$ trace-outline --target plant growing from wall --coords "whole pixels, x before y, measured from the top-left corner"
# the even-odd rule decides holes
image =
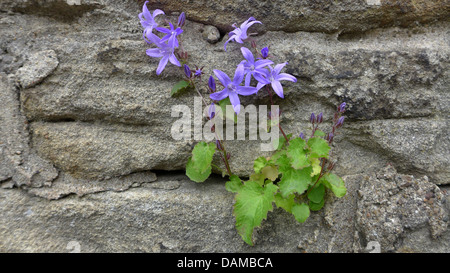
[[[208,119],[212,122],[211,131],[215,133],[215,142],[202,141],[196,144],[186,165],[186,174],[192,181],[203,182],[211,175],[213,167],[224,170],[223,174],[229,177],[225,185],[227,190],[235,194],[235,200],[233,212],[236,219],[236,230],[247,244],[253,245],[252,236],[255,227],[260,226],[262,221],[267,217],[268,212],[273,210],[274,205],[292,214],[299,223],[305,222],[312,211],[319,211],[324,205],[326,188],[340,198],[347,193],[344,181],[338,176],[332,173],[335,163],[330,157],[331,143],[344,121],[345,103],[339,104],[332,119],[331,130],[326,134],[320,127],[323,123],[323,113],[310,115],[311,131],[309,138],[303,132],[298,135],[286,134],[278,120],[280,112],[269,114],[270,124],[268,130],[279,130],[282,134],[270,157],[258,157],[253,164],[254,172],[246,181],[235,175],[230,167],[231,154],[226,150],[226,143],[215,131],[215,121],[222,109],[225,116],[234,120],[240,111],[240,96],[250,96],[260,92],[268,92],[272,106],[274,94],[284,99],[284,95],[282,82],[287,81],[295,83],[297,78],[281,71],[288,63],[275,64],[271,59],[268,46],[258,50],[256,43],[247,32],[252,25],[262,23],[251,17],[239,26],[233,24],[234,30],[229,33],[229,37],[224,45],[225,52],[228,42],[243,43],[250,41],[252,51],[244,46],[240,47],[243,59],[237,66],[233,78],[220,70],[214,68],[213,72],[218,81],[211,75],[206,83],[210,94],[206,98],[198,89],[204,70],[195,65],[188,65],[188,55],[184,48],[180,38],[186,21],[185,13],[181,13],[176,24],[166,21],[161,27],[154,18],[165,14],[157,9],[150,13],[146,1],[139,16],[143,29],[143,39],[153,47],[146,51],[148,56],[160,59],[156,72],[159,76],[169,63],[179,67],[184,79],[176,83],[170,92],[172,96],[188,88],[195,89],[207,108],[209,106]],[[223,168],[213,165],[213,157],[217,152],[223,163]],[[226,106],[231,106],[234,112],[226,112]],[[256,86],[251,86],[252,78],[257,82]]]

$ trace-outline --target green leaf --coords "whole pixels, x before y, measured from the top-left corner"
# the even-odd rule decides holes
[[[262,186],[265,184],[265,177],[264,175],[260,173],[256,174],[255,173],[250,176],[249,181],[253,181],[258,183],[261,187]]]
[[[295,192],[302,194],[308,187],[311,182],[311,178],[310,174],[312,170],[312,167],[307,167],[300,170],[290,169],[283,173],[281,180],[278,184],[280,189],[280,191],[283,197],[286,197],[291,194]]]
[[[323,207],[325,202],[323,198],[320,203],[315,203],[311,201],[309,203],[309,207],[311,211],[318,211]]]
[[[288,158],[286,154],[282,154],[277,158],[276,163],[279,167],[279,169],[278,169],[280,173],[284,173],[291,169],[291,162],[289,158]]]
[[[308,205],[304,203],[300,204],[295,204],[292,208],[292,213],[297,221],[301,223],[303,223],[306,221],[310,214],[310,210]]]
[[[229,181],[225,183],[225,187],[227,191],[232,192],[238,192],[238,191],[242,185],[243,185],[241,180],[238,176],[234,175],[231,175],[229,179],[230,179]]]
[[[322,137],[326,135],[323,131],[319,130],[316,130],[314,134],[315,137]]]
[[[310,164],[307,157],[306,152],[304,149],[306,143],[303,139],[299,138],[294,138],[296,139],[290,140],[289,145],[287,149],[287,153],[288,157],[292,160],[292,167],[296,169],[300,169],[310,165]]]
[[[312,188],[309,192],[307,196],[309,200],[310,200],[315,203],[319,203],[324,199],[325,189],[324,185],[322,184],[318,184],[320,185],[316,185],[313,189]]]
[[[338,198],[342,197],[346,194],[347,190],[345,186],[345,182],[339,177],[336,175],[331,173],[327,173],[318,181],[321,183],[326,187],[330,189]]]
[[[192,152],[192,157],[188,161],[186,168],[186,174],[192,181],[199,182],[204,182],[208,178],[211,173],[211,166],[212,160],[216,147],[214,143],[199,142],[194,148]]]
[[[184,90],[190,86],[190,82],[185,80],[182,80],[178,82],[173,86],[170,94],[172,97],[178,94],[183,90]]]
[[[265,187],[261,187],[257,182],[252,181],[248,181],[239,189],[234,206],[234,213],[236,220],[236,227],[238,232],[244,241],[249,245],[253,245],[252,238],[253,229],[261,224],[262,220],[266,219],[268,212],[273,210],[273,204],[278,187],[272,183],[267,184]]]
[[[281,136],[279,139],[278,146],[274,147],[276,146],[273,147],[277,150],[280,150],[285,146],[286,142],[286,138],[284,138],[284,136]],[[290,139],[292,136],[292,134],[288,134],[288,135],[285,136],[287,137],[290,141]]]
[[[313,170],[311,174],[312,177],[320,174],[321,170],[321,167],[319,158],[311,158],[310,161],[311,161],[311,165],[313,169]]]
[[[261,169],[265,167],[268,163],[267,159],[265,157],[261,156],[262,157],[258,157],[254,162],[254,169],[255,173],[259,173],[261,170]]]
[[[225,115],[226,119],[228,119],[234,121],[235,125],[237,122],[237,116],[234,111],[235,110],[229,111],[227,111],[226,108],[227,105],[232,105],[228,97],[219,102],[219,105],[221,109],[223,114]]]
[[[317,137],[314,137],[309,139],[307,143],[310,149],[310,158],[323,158],[321,157],[328,158],[330,148],[327,141],[321,138]]]
[[[295,196],[293,193],[285,198],[279,193],[278,192],[275,196],[275,203],[278,208],[282,208],[286,211],[290,213],[292,212],[292,207],[294,206],[295,202],[294,200]]]
[[[270,165],[261,169],[261,174],[265,176],[263,177],[270,179],[268,180],[274,181],[277,179],[279,174],[278,169],[276,166],[272,166]]]

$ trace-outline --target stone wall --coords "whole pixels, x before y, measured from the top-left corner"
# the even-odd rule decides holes
[[[299,82],[285,84],[285,99],[275,99],[283,111],[282,123],[285,131],[294,133],[307,132],[310,112],[323,112],[327,123],[338,103],[347,102],[346,122],[335,144],[336,173],[344,177],[349,191],[343,199],[328,198],[325,210],[313,214],[303,225],[280,210],[274,210],[256,233],[254,247],[246,246],[235,231],[232,213],[233,195],[224,190],[224,179],[216,175],[201,185],[190,182],[182,173],[195,141],[176,141],[171,138],[170,126],[177,118],[171,117],[171,106],[178,104],[193,105],[195,92],[170,97],[170,90],[182,72],[176,66],[168,66],[160,76],[156,75],[157,60],[148,58],[137,15],[141,10],[143,1],[89,0],[23,0],[0,2],[0,197],[0,252],[66,252],[69,241],[79,241],[82,251],[97,252],[143,251],[148,252],[301,252],[363,252],[369,242],[379,242],[382,251],[449,252],[450,233],[447,227],[449,209],[447,189],[450,183],[449,90],[449,1],[328,0],[254,1],[150,1],[149,9],[161,8],[173,20],[183,10],[188,18],[182,40],[192,62],[204,67],[207,77],[217,68],[230,74],[242,59],[238,44],[230,43],[225,53],[223,46],[232,23],[240,23],[252,15],[264,23],[255,26],[257,46],[269,46],[276,62],[289,61],[286,72],[296,76]],[[261,155],[259,141],[230,141],[227,146],[232,154],[231,168],[241,176],[249,175],[253,160]],[[252,97],[242,97],[242,104],[268,104],[268,95],[260,93]]]

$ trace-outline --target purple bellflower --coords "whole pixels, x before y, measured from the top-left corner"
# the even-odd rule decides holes
[[[255,73],[254,76],[257,81],[258,79],[257,90],[261,89],[265,84],[270,84],[275,92],[279,97],[284,98],[283,88],[280,82],[281,80],[285,80],[295,82],[298,80],[293,76],[286,73],[280,73],[282,69],[287,63],[286,61],[285,63],[277,64],[273,69],[270,65],[266,66],[270,69],[269,70],[265,70],[263,74]]]
[[[219,70],[214,70],[214,73],[219,80],[225,88],[221,91],[214,93],[210,94],[210,97],[212,100],[219,101],[224,99],[229,96],[230,101],[233,106],[234,111],[238,114],[240,111],[240,100],[238,95],[248,96],[254,94],[259,90],[255,87],[247,86],[242,86],[240,85],[244,78],[244,67],[241,63],[236,69],[233,81],[223,72]]]
[[[251,76],[255,74],[256,73],[260,74],[264,74],[266,70],[266,69],[263,68],[269,65],[274,63],[273,62],[269,60],[259,60],[255,61],[254,57],[251,51],[245,47],[241,47],[241,50],[243,55],[246,60],[243,60],[240,64],[244,64],[244,73],[246,74],[245,79],[245,86],[250,86]]]
[[[143,8],[142,13],[138,14],[142,27],[144,28],[144,32],[143,35],[145,40],[153,30],[153,28],[155,28],[159,25],[155,22],[154,18],[158,15],[163,14],[165,14],[162,10],[158,9],[154,9],[153,14],[151,14],[147,7],[147,3],[150,1],[146,1],[143,6]]]
[[[158,75],[163,71],[169,60],[172,64],[181,67],[180,63],[177,59],[174,54],[174,48],[163,42],[159,37],[152,33],[151,32],[148,38],[149,38],[149,40],[157,46],[157,48],[146,49],[146,54],[151,57],[155,57],[157,58],[162,57],[159,63],[156,73]]]
[[[165,41],[168,40],[168,45],[173,48],[175,48],[179,46],[178,39],[175,37],[179,35],[184,31],[180,28],[177,28],[175,29],[172,23],[169,23],[170,29],[165,28],[161,27],[157,27],[156,30],[163,33],[167,33],[166,34],[161,40],[161,41]]]
[[[233,40],[238,43],[242,44],[244,40],[248,38],[247,31],[249,27],[256,23],[263,24],[259,21],[255,21],[257,20],[253,17],[250,17],[249,19],[242,23],[240,27],[239,28],[235,26],[235,24],[232,25],[236,28],[232,31],[228,33],[230,38],[225,42],[224,46],[225,52],[226,50],[226,46],[229,41]]]

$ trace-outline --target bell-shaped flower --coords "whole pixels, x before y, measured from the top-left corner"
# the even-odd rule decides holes
[[[150,41],[150,42],[154,43],[157,47],[157,48],[146,49],[146,54],[151,57],[155,57],[157,58],[161,57],[156,73],[158,75],[163,71],[169,60],[172,64],[173,64],[180,67],[181,65],[174,54],[174,48],[163,42],[159,37],[152,33],[150,33],[148,37]]]
[[[214,93],[210,94],[210,97],[212,100],[219,101],[224,99],[229,96],[230,101],[233,106],[234,111],[238,114],[240,111],[240,100],[238,95],[248,96],[254,94],[259,90],[255,87],[247,86],[240,86],[244,78],[244,66],[241,64],[237,68],[233,80],[230,79],[227,74],[219,70],[213,70],[216,76],[225,88],[221,91]]]
[[[244,73],[246,74],[245,79],[245,86],[250,86],[251,76],[257,73],[261,74],[265,73],[266,69],[263,68],[269,65],[274,63],[273,62],[269,60],[259,60],[255,61],[254,57],[251,51],[245,47],[241,47],[241,51],[243,55],[246,60],[243,60],[240,64],[244,64]]]
[[[143,6],[143,8],[142,12],[138,15],[141,24],[144,29],[143,35],[145,40],[150,35],[148,34],[152,33],[153,29],[157,27],[158,25],[155,20],[154,18],[158,15],[163,14],[165,14],[162,10],[158,9],[154,9],[153,14],[151,14],[147,7],[147,3],[150,1],[146,1]]]
[[[233,40],[238,43],[242,44],[244,40],[248,38],[247,31],[249,27],[256,23],[263,24],[259,21],[255,21],[257,20],[253,17],[250,17],[249,19],[242,23],[240,27],[238,29],[237,27],[232,31],[229,34],[229,39],[225,42],[224,46],[225,52],[226,50],[226,46],[229,41]]]
[[[293,76],[286,73],[280,73],[282,69],[287,63],[286,61],[285,63],[277,64],[273,69],[270,65],[268,66],[269,70],[265,69],[264,73],[255,73],[254,76],[258,82],[257,87],[258,90],[267,84],[271,84],[272,88],[279,97],[284,98],[283,92],[283,88],[280,81],[285,80],[295,82],[298,80]]]
[[[168,40],[168,45],[173,48],[175,48],[179,46],[178,39],[175,37],[179,35],[184,31],[180,28],[177,28],[175,29],[172,23],[169,23],[170,29],[165,28],[161,27],[157,27],[156,30],[158,31],[166,34],[161,40],[161,41],[165,41]]]

